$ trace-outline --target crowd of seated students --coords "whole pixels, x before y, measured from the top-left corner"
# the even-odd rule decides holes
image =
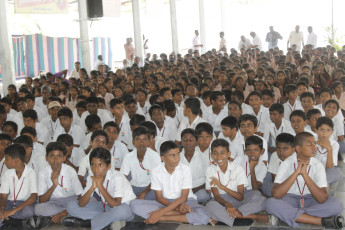
[[[79,70],[78,78],[47,74],[34,79],[28,77],[18,91],[15,85],[8,86],[8,95],[0,99],[0,229],[40,229],[52,223],[63,224],[68,227],[90,227],[94,229],[119,229],[136,216],[144,218],[146,224],[168,221],[198,225],[215,225],[220,222],[232,227],[237,219],[251,219],[278,227],[283,222],[294,228],[304,224],[312,224],[337,229],[344,227],[343,204],[328,188],[344,179],[338,164],[342,163],[345,151],[344,128],[345,100],[345,47],[339,52],[330,46],[315,48],[307,44],[300,53],[290,48],[285,52],[276,48],[265,52],[258,49],[218,52],[214,49],[203,54],[191,51],[186,54],[154,55],[141,68],[136,64],[113,72],[101,64],[89,73],[83,68]]]

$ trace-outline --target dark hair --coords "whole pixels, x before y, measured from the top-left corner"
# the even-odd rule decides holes
[[[98,100],[97,97],[93,96],[91,96],[86,99],[87,104],[91,103],[98,104]]]
[[[184,103],[186,107],[187,108],[191,109],[192,114],[197,115],[199,115],[200,111],[200,102],[198,98],[187,98],[184,102]]]
[[[27,101],[28,100],[35,101],[35,96],[33,94],[29,94],[25,96],[25,100]]]
[[[311,97],[314,102],[315,99],[314,94],[310,92],[305,92],[300,95],[300,100],[301,102],[303,98],[307,97]]]
[[[220,96],[224,96],[225,98],[225,96],[224,92],[220,91],[214,91],[211,93],[210,100],[211,101],[216,101],[219,95]]]
[[[24,111],[23,114],[23,118],[31,118],[32,120],[37,121],[38,118],[37,113],[35,110],[31,109],[28,109]]]
[[[6,110],[4,106],[5,105],[0,104],[0,114],[6,114]]]
[[[267,95],[265,96],[270,96],[272,98],[276,97],[275,96],[273,91],[268,89],[265,89],[261,91],[262,96]]]
[[[4,97],[0,99],[0,102],[7,104],[10,106],[12,106],[12,100],[8,97]]]
[[[146,119],[144,115],[138,114],[134,114],[132,118],[131,118],[129,123],[130,123],[131,126],[135,125],[139,125],[137,126],[141,125],[141,123],[145,122]]]
[[[102,160],[106,163],[107,167],[111,162],[111,154],[109,150],[101,147],[99,147],[94,149],[93,149],[90,154],[89,159],[91,165],[91,163],[93,158],[97,158]]]
[[[33,142],[32,138],[29,138],[31,137],[24,135],[22,135],[13,140],[13,143],[16,144],[20,144],[24,146],[26,148],[33,148]]]
[[[114,98],[109,102],[110,108],[112,108],[118,104],[122,104],[124,102],[119,98]]]
[[[250,97],[254,96],[258,96],[261,100],[262,98],[262,94],[258,91],[252,91],[248,96],[247,98],[250,99]]]
[[[56,142],[51,142],[47,145],[46,150],[46,155],[47,155],[52,151],[60,151],[65,155],[67,154],[66,145],[63,143],[58,141]],[[69,135],[67,134],[66,134],[64,135]]]
[[[68,147],[72,146],[74,144],[73,137],[71,135],[67,134],[60,134],[57,139],[56,141],[59,142],[63,143]]]
[[[95,114],[92,114],[88,115],[85,119],[85,124],[87,128],[87,129],[91,130],[93,127],[93,126],[98,124],[101,123],[101,120],[99,116]]]
[[[276,147],[278,143],[284,143],[290,145],[291,147],[295,147],[295,137],[292,135],[288,133],[283,133],[279,134],[276,138]]]
[[[245,142],[245,146],[246,148],[250,145],[257,145],[261,148],[259,149],[263,149],[263,142],[262,138],[261,138],[257,136],[253,135],[253,136],[248,137]]]
[[[93,132],[91,136],[91,141],[93,142],[96,137],[98,136],[102,136],[106,137],[106,144],[108,144],[109,140],[109,139],[105,131],[101,130],[96,130],[98,131]]]
[[[320,110],[318,109],[312,109],[308,110],[308,111],[306,116],[307,120],[311,120],[310,119],[313,115],[320,114],[321,114]]]
[[[287,95],[291,92],[297,90],[297,86],[294,84],[289,84],[285,86],[284,89],[284,94]]]
[[[116,128],[116,129],[119,135],[120,131],[120,128],[117,123],[113,121],[108,121],[110,122],[106,122],[103,127],[103,131],[104,130],[109,127],[113,127]]]
[[[241,124],[241,123],[245,121],[252,121],[252,122],[254,126],[254,128],[256,128],[258,123],[258,119],[253,115],[249,114],[244,114],[240,116],[238,122],[239,128]]]
[[[124,105],[127,106],[131,104],[133,104],[137,105],[137,104],[136,100],[132,97],[128,97],[130,98],[126,99]]]
[[[191,128],[187,128],[183,130],[181,134],[181,139],[182,139],[184,135],[189,134],[190,134],[196,138],[197,141],[198,139],[198,137],[195,130]]]
[[[170,150],[174,149],[178,149],[178,145],[175,142],[171,141],[166,141],[162,143],[160,147],[160,156],[165,156]]]
[[[7,134],[1,133],[0,136],[0,140],[7,140],[11,142],[12,142],[12,141],[11,137]]]
[[[294,110],[290,115],[290,120],[291,122],[291,118],[294,116],[296,116],[300,117],[305,121],[307,119],[305,113],[301,110]]]
[[[212,125],[211,125],[207,122],[202,122],[198,124],[197,124],[195,128],[196,134],[197,135],[201,135],[202,132],[205,132],[210,135],[213,136],[213,129]]]
[[[100,103],[105,105],[106,104],[105,99],[101,97],[97,97],[98,103],[99,105]]]
[[[228,116],[224,118],[221,122],[221,126],[231,127],[229,128],[233,129],[236,128],[237,131],[239,126],[237,119],[233,116]]]
[[[163,97],[165,93],[165,92],[170,91],[171,91],[169,87],[163,87],[163,88],[159,90],[159,95]]]
[[[314,137],[311,133],[307,132],[300,132],[302,133],[298,133],[295,137],[295,146],[302,146],[304,142],[305,142],[308,137],[313,137],[314,139]]]
[[[84,108],[86,110],[87,109],[86,106],[87,105],[86,101],[81,101],[76,104],[76,108]]]
[[[334,124],[332,120],[333,119],[331,119],[328,117],[324,117],[326,116],[322,117],[321,117],[317,120],[316,125],[316,129],[317,129],[322,125],[324,124],[332,128],[333,130],[334,128]]]
[[[152,114],[154,109],[158,109],[162,111],[162,113],[164,113],[164,109],[158,104],[154,104],[150,107],[149,112],[150,117],[152,117]]]
[[[242,101],[246,98],[244,98],[244,93],[243,92],[239,90],[236,90],[232,92],[232,96],[234,96],[238,98],[238,99]]]
[[[218,147],[222,146],[220,147],[225,147],[228,152],[229,150],[229,144],[225,139],[219,138],[221,139],[217,139],[212,142],[211,146],[211,150],[212,152],[214,148]]]
[[[237,102],[239,101],[237,101],[233,100],[229,101],[228,106],[229,109],[229,105],[232,104],[236,104],[238,106],[239,110],[242,110],[242,106],[241,103]]]
[[[332,99],[328,100],[325,104],[325,107],[329,104],[331,103],[336,104],[337,108],[337,111],[339,111],[340,106],[338,102],[336,100]]]
[[[278,112],[280,114],[284,114],[284,106],[282,104],[278,103],[274,103],[274,105],[273,103],[269,109],[269,112]]]
[[[142,88],[138,88],[137,91],[137,93],[141,92],[146,95],[145,96],[146,98],[148,95],[146,91],[147,90],[145,90]]]
[[[58,117],[65,116],[67,116],[69,118],[73,118],[73,112],[68,107],[65,107],[61,108],[58,112]]]
[[[150,131],[150,135],[154,135],[152,136],[156,137],[157,133],[156,125],[151,121],[145,121],[141,123],[140,126],[145,127]]]
[[[25,162],[26,154],[25,147],[24,149],[23,145],[17,144],[13,144],[9,146],[4,150],[5,155],[7,155],[11,157],[12,159],[19,158],[24,164]]]
[[[24,127],[23,127],[20,133],[20,135],[23,135],[25,133],[31,134],[34,138],[35,137],[37,136],[37,132],[35,128],[27,126],[26,126]]]
[[[177,109],[176,108],[174,101],[173,103],[173,100],[169,99],[170,100],[165,100],[163,101],[164,107],[167,113],[171,112]]]
[[[321,95],[323,93],[327,93],[331,96],[332,96],[332,92],[331,89],[327,88],[323,88],[318,91],[317,95]]]
[[[182,91],[180,89],[176,88],[171,91],[173,97],[174,97],[176,93],[181,92],[182,94]]]
[[[150,139],[151,131],[150,133],[149,129],[143,126],[141,126],[135,129],[134,130],[132,136],[132,137],[134,141],[135,137],[143,135],[147,135],[148,137],[148,139]]]
[[[17,134],[18,130],[18,126],[15,122],[11,121],[7,121],[3,123],[2,128],[4,128],[6,126],[11,126]]]

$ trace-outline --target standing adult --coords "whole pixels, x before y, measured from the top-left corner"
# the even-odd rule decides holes
[[[278,39],[282,39],[283,38],[278,32],[274,31],[273,26],[270,26],[269,28],[270,32],[267,33],[265,41],[268,42],[268,50],[273,49],[277,47],[278,47]]]
[[[146,56],[148,52],[148,43],[149,39],[145,38],[145,35],[143,35],[143,41],[144,45],[143,43],[144,53],[145,57]]]
[[[226,49],[226,41],[224,37],[224,32],[220,32],[219,34],[221,39],[220,42],[219,47],[219,51],[222,51],[225,47]]]
[[[101,65],[105,65],[105,61],[104,63],[102,55],[98,55],[97,60],[95,62],[94,66],[94,70],[98,70],[98,66]]]
[[[195,37],[193,39],[193,46],[194,52],[196,49],[199,53],[200,55],[201,53],[201,49],[203,46],[203,44],[201,44],[199,36],[199,31],[197,30],[195,30]]]
[[[252,48],[257,48],[261,50],[262,50],[262,44],[261,39],[257,36],[255,32],[251,32],[250,35],[253,39],[252,46]]]
[[[241,38],[241,39],[238,46],[238,50],[242,50],[240,49],[243,48],[246,50],[250,49],[252,45],[249,39],[242,35]]]
[[[127,62],[128,66],[132,66],[134,60],[134,56],[135,50],[132,44],[132,38],[127,38],[126,40],[126,44],[124,46]]]
[[[81,78],[80,77],[79,75],[80,67],[80,63],[78,60],[77,62],[75,62],[74,66],[76,67],[71,71],[70,78],[73,77],[77,79]]]
[[[308,26],[308,31],[309,33],[307,39],[306,45],[308,45],[309,44],[313,46],[313,49],[316,49],[317,47],[317,35],[313,32],[313,28],[310,26]]]
[[[298,25],[297,24],[294,31],[291,31],[289,38],[287,42],[287,50],[289,47],[289,43],[291,48],[294,45],[296,45],[296,51],[301,51],[301,49],[303,46],[304,48],[304,39],[303,32],[300,31],[300,26]],[[302,45],[302,47],[300,46]]]

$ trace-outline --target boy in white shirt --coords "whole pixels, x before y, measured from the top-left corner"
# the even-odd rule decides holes
[[[168,141],[162,137],[156,136],[157,132],[157,128],[155,124],[151,121],[145,121],[143,122],[139,125],[145,127],[149,130],[150,134],[149,144],[148,147],[159,154],[161,144],[165,142],[166,141]],[[132,129],[132,126],[131,127]]]
[[[58,126],[60,126],[60,121],[58,118],[58,113],[61,107],[60,103],[56,101],[53,101],[48,104],[48,110],[49,116],[44,117],[41,121],[40,123],[41,123],[46,126],[49,132],[50,141],[52,141],[54,136],[55,131]]]
[[[284,91],[285,95],[288,99],[288,101],[282,105],[284,105],[284,119],[286,120],[290,120],[290,114],[294,111],[303,109],[299,100],[297,100],[298,95],[297,86],[294,84],[289,84],[284,87]]]
[[[316,154],[316,143],[312,134],[306,132],[302,132],[296,135],[295,140],[296,150],[297,154],[293,154],[281,164],[275,179],[272,191],[273,197],[267,200],[266,205],[266,211],[270,214],[276,216],[271,223],[274,225],[279,225],[279,218],[290,226],[295,228],[299,227],[301,223],[318,225],[328,228],[340,228],[344,227],[344,218],[340,215],[343,210],[343,203],[335,197],[329,197],[325,170],[321,162],[314,157]]]
[[[21,130],[24,126],[23,121],[20,119],[15,115],[8,113],[7,114],[5,108],[1,103],[0,106],[0,118],[4,121],[11,121],[15,122],[18,126],[18,132],[22,131]]]
[[[67,134],[62,134],[57,138],[57,142],[60,142],[65,144],[66,148],[66,159],[64,163],[69,166],[73,168],[77,173],[78,171],[81,160],[85,157],[85,153],[83,149],[79,147],[75,147],[73,143],[73,138],[71,135]]]
[[[41,225],[39,227],[41,228],[50,224],[50,222],[60,224],[63,217],[69,215],[66,209],[69,202],[78,199],[78,196],[82,194],[83,190],[78,178],[76,171],[71,167],[63,163],[67,160],[67,150],[65,146],[62,142],[52,142],[47,145],[46,151],[47,152],[46,156],[49,166],[40,171],[38,177],[38,181],[39,185],[38,188],[39,204],[35,204],[35,215],[41,216],[40,221]]]
[[[281,133],[276,137],[275,141],[276,151],[272,153],[268,166],[268,173],[270,173],[272,177],[268,176],[266,176],[262,186],[261,191],[266,195],[270,197],[272,196],[272,191],[273,183],[281,163],[295,152],[295,141],[294,136],[288,133]]]
[[[318,109],[312,108],[314,109],[310,109],[306,114],[306,117],[308,122],[307,129],[313,131],[315,134],[316,132],[316,123],[318,119],[322,116],[320,110]]]
[[[139,199],[132,201],[130,205],[133,213],[146,219],[145,224],[154,224],[163,221],[171,221],[196,225],[207,225],[209,222],[209,218],[206,213],[205,208],[197,203],[196,197],[192,192],[192,180],[191,169],[189,166],[185,165],[180,162],[180,156],[178,147],[173,141],[165,141],[160,148],[162,162],[152,171],[151,184],[151,188],[156,192],[156,200],[141,200]]]
[[[308,132],[312,134],[314,137],[316,141],[317,139],[317,134],[312,131],[307,125],[307,121],[306,114],[301,110],[294,110],[290,115],[290,119],[291,125],[294,130],[294,134],[292,135],[295,135],[302,132]]]
[[[206,169],[209,165],[209,160],[202,155],[196,148],[198,142],[198,137],[195,130],[188,128],[183,130],[181,136],[183,150],[180,153],[180,162],[190,167],[192,171],[192,189],[193,193],[197,196],[198,203],[204,203],[210,199],[210,195],[206,192],[205,185],[205,179]]]
[[[316,129],[318,137],[317,142],[317,152],[315,157],[325,166],[327,182],[330,184],[343,179],[342,173],[339,168],[335,168],[338,164],[338,157],[339,145],[337,141],[332,140],[331,135],[332,137],[333,129],[334,125],[331,119],[327,117],[322,117],[317,120],[316,125]]]
[[[258,190],[244,190],[248,185],[248,180],[242,167],[227,160],[230,155],[229,146],[228,142],[223,139],[217,139],[212,144],[212,155],[218,165],[209,166],[206,173],[207,181],[207,187],[211,189],[213,198],[206,206],[207,213],[211,216],[211,223],[214,227],[217,221],[224,223],[229,226],[233,226],[234,218],[256,219],[264,222],[268,222],[268,215],[255,214],[264,210],[264,204],[266,200],[260,193]],[[260,138],[253,136],[258,141],[262,141]],[[251,139],[252,138],[247,138],[246,145]],[[257,146],[256,144],[252,146]]]
[[[157,152],[154,151],[150,148],[148,148],[150,137],[150,131],[145,127],[137,127],[133,132],[133,144],[136,148],[131,152],[124,157],[120,171],[123,174],[128,178],[129,173],[131,173],[131,178],[130,183],[136,196],[140,199],[154,200],[155,196],[154,191],[151,190],[151,170],[158,166],[162,162]]]
[[[206,163],[206,167],[212,164],[215,164],[214,161],[211,156],[211,143],[213,140],[213,128],[210,124],[206,122],[202,122],[197,125],[195,129],[196,134],[198,138],[197,137],[198,146],[194,149],[196,149],[196,151],[200,152]]]
[[[2,128],[2,133],[5,134],[9,135],[11,139],[12,140],[16,138],[18,133],[18,126],[15,122],[11,121],[7,121],[3,123]]]
[[[11,144],[12,140],[10,136],[2,133],[1,135],[0,133],[0,187],[1,185],[1,180],[2,176],[8,169],[5,163],[5,154],[4,150]]]
[[[58,115],[60,122],[61,126],[57,127],[54,133],[53,141],[56,141],[58,136],[61,134],[68,134],[72,136],[74,141],[74,145],[77,147],[83,146],[84,141],[85,137],[85,133],[83,129],[80,126],[73,124],[73,114],[72,112],[69,108],[65,107],[61,109],[60,109],[58,113]]]
[[[175,125],[176,129],[178,129],[183,118],[184,117],[183,112],[183,107],[176,107],[175,103],[171,100],[166,100],[162,103],[164,103],[165,111],[166,115],[171,118],[175,121]]]
[[[89,159],[89,165],[90,163],[93,176],[90,174],[87,180],[87,185],[78,201],[72,201],[67,206],[67,211],[73,217],[65,217],[61,222],[67,227],[91,227],[92,230],[104,229],[120,229],[125,226],[125,221],[133,220],[134,216],[128,204],[135,198],[135,196],[127,179],[119,172],[111,168],[111,155],[108,149],[100,147],[92,150]]]
[[[220,124],[223,119],[227,116],[227,109],[224,110],[225,100],[225,95],[223,92],[219,91],[215,91],[211,93],[210,99],[212,106],[205,110],[203,114],[203,118],[209,122],[212,126],[217,137],[221,130],[221,126]]]
[[[169,117],[166,118],[164,112],[164,108],[157,104],[155,104],[151,106],[149,110],[149,114],[151,119],[155,124],[157,128],[157,136],[164,138],[166,140],[170,140],[174,141],[175,139],[176,134],[177,130],[175,125],[172,119]]]
[[[27,126],[23,128],[20,133],[21,136],[25,135],[30,137],[32,139],[33,143],[32,151],[32,155],[38,156],[42,156],[42,158],[46,158],[45,157],[46,150],[44,146],[36,142],[37,138],[36,136],[37,134],[35,129]]]
[[[87,133],[84,140],[83,146],[80,147],[85,151],[86,155],[87,154],[91,151],[92,147],[90,144],[91,137],[94,132],[98,130],[102,130],[102,125],[101,120],[98,115],[92,114],[91,114],[87,116],[85,120],[85,124],[87,128]]]
[[[145,117],[148,118],[148,113],[149,109],[151,106],[148,100],[147,99],[148,94],[147,93],[143,88],[139,88],[138,90],[137,88],[137,98],[136,96],[138,110],[137,110],[139,114],[144,114]]]
[[[118,140],[117,141],[120,130],[119,126],[113,121],[112,121],[105,123],[103,129],[106,133],[109,139],[109,141],[107,145],[107,149],[110,151],[112,159],[113,157],[114,159],[114,166],[115,170],[119,171],[121,167],[123,160],[124,156],[129,153],[127,147],[123,143]]]
[[[331,119],[333,120],[334,126],[333,139],[337,141],[339,141],[338,142],[340,146],[340,151],[341,153],[345,152],[345,144],[344,139],[345,141],[344,134],[344,123],[342,118],[337,117],[337,114],[340,109],[339,103],[336,100],[332,99],[330,100],[328,100],[325,104],[325,115]]]
[[[25,149],[22,145],[14,144],[5,148],[6,165],[8,169],[4,174],[1,182],[0,193],[0,220],[2,228],[11,227],[15,229],[21,229],[25,226],[22,225],[23,219],[32,219],[26,222],[33,222],[34,211],[34,207],[33,205],[37,199],[37,176],[35,172],[32,168],[26,166],[25,161],[26,156]],[[35,227],[34,225],[29,227]]]
[[[23,114],[24,125],[27,126],[35,128],[37,133],[37,142],[43,145],[44,146],[46,146],[51,140],[49,137],[49,132],[45,125],[42,124],[38,122],[37,116],[37,112],[31,109],[27,109]]]

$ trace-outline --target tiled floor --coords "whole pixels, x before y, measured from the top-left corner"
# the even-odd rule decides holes
[[[214,229],[211,225],[205,226],[195,226],[184,224],[170,224],[148,225],[143,225],[143,223],[129,223],[121,230],[207,230],[216,229],[218,230],[229,229],[229,227],[224,225],[217,225]],[[235,226],[230,229],[237,230],[277,230],[284,229],[282,230],[294,229],[287,226],[272,227],[266,224],[254,221],[250,226]],[[342,181],[335,186],[330,189],[330,193],[334,193],[334,196],[340,199],[345,205],[345,181]],[[59,225],[55,224],[45,228],[43,228],[49,230],[65,230],[70,229],[81,230],[85,230],[88,228],[69,228]],[[303,225],[300,229],[323,229],[322,227],[309,225]],[[339,166],[345,176],[345,165],[344,163]],[[343,214],[345,217],[345,210]]]

